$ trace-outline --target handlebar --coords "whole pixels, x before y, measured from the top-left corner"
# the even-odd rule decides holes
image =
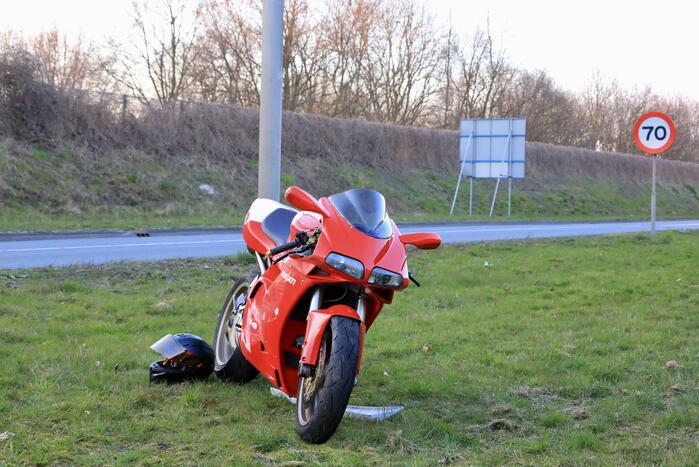
[[[274,248],[270,249],[268,255],[275,255],[285,251],[289,250],[298,246],[297,241],[298,240],[295,240],[278,246]]]

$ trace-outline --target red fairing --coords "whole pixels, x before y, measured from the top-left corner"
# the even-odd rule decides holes
[[[344,316],[361,321],[361,320],[356,310],[346,305],[335,305],[325,309],[317,310],[309,312],[307,320],[307,341],[305,339],[300,362],[313,365],[317,364],[317,357],[320,344],[320,339],[308,339],[308,336],[322,336],[330,318],[334,316]]]
[[[359,280],[343,275],[346,280],[362,284],[366,283],[373,268],[378,267],[403,275],[404,280],[401,289],[408,286],[408,277],[406,248],[399,238],[400,234],[398,228],[392,220],[393,235],[387,239],[382,239],[371,237],[359,231],[346,222],[327,198],[321,198],[321,203],[334,214],[324,222],[323,233],[316,248],[314,256],[318,256],[324,260],[330,252],[334,252],[361,261],[364,266],[364,277]]]
[[[245,242],[251,249],[260,253],[264,254],[275,246],[274,242],[265,235],[261,227],[261,223],[253,221],[247,221],[247,217],[242,231]]]
[[[290,200],[316,212],[299,211],[291,222],[288,241],[292,241],[299,230],[309,232],[320,226],[321,231],[314,248],[300,255],[294,254],[269,267],[251,287],[243,316],[240,346],[245,358],[253,365],[273,384],[292,397],[296,397],[299,381],[299,364],[315,365],[322,336],[332,316],[343,316],[360,321],[360,359],[364,340],[364,332],[368,331],[379,314],[383,305],[392,301],[394,292],[409,286],[406,248],[395,225],[391,220],[393,234],[385,239],[371,237],[351,226],[335,208],[328,198],[317,200],[296,187]],[[282,205],[269,200],[256,200],[246,218],[243,233],[247,246],[263,255],[277,244],[262,229],[265,216]],[[336,253],[360,261],[364,267],[363,277],[357,279],[335,269],[325,262],[329,253]],[[401,275],[403,279],[399,287],[393,288],[368,283],[369,277],[375,266]],[[314,297],[319,297],[318,290],[330,290],[339,287],[352,291],[354,303],[313,302]],[[426,246],[438,246],[438,236],[422,237],[412,236],[406,240],[424,242]],[[317,309],[311,309],[313,303],[320,303]]]

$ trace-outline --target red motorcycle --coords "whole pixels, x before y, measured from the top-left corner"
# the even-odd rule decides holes
[[[300,211],[268,199],[255,200],[245,218],[243,236],[248,247],[256,255],[259,269],[238,280],[230,292],[219,315],[213,342],[215,353],[215,372],[222,379],[240,384],[248,382],[260,373],[288,396],[296,398],[296,429],[302,439],[311,443],[323,443],[331,437],[342,419],[359,371],[365,333],[371,326],[385,304],[391,303],[395,291],[406,288],[413,279],[408,270],[405,244],[424,249],[435,249],[442,243],[439,235],[431,233],[400,234],[395,224],[387,215],[384,198],[379,192],[368,189],[354,189],[318,200],[298,187],[290,187],[285,194],[286,200]]]

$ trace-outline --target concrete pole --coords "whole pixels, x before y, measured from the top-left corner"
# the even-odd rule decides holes
[[[282,104],[282,90],[283,58],[282,54],[283,38],[283,16],[284,0],[263,0],[262,25],[262,79],[261,86],[258,181],[258,197],[271,199],[279,201],[280,195]]]
[[[650,237],[654,239],[656,232],[656,174],[657,156],[653,155],[652,158],[652,180],[651,203],[651,228]]]

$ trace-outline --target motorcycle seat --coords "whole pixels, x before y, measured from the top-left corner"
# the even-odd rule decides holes
[[[287,242],[290,234],[292,220],[297,213],[297,210],[273,200],[262,198],[258,198],[252,204],[247,214],[243,228],[243,236],[248,248],[264,255],[269,250]]]
[[[290,229],[292,221],[297,212],[296,210],[290,209],[283,207],[279,207],[265,216],[264,220],[262,222],[262,231],[278,246],[287,242],[290,234]]]

